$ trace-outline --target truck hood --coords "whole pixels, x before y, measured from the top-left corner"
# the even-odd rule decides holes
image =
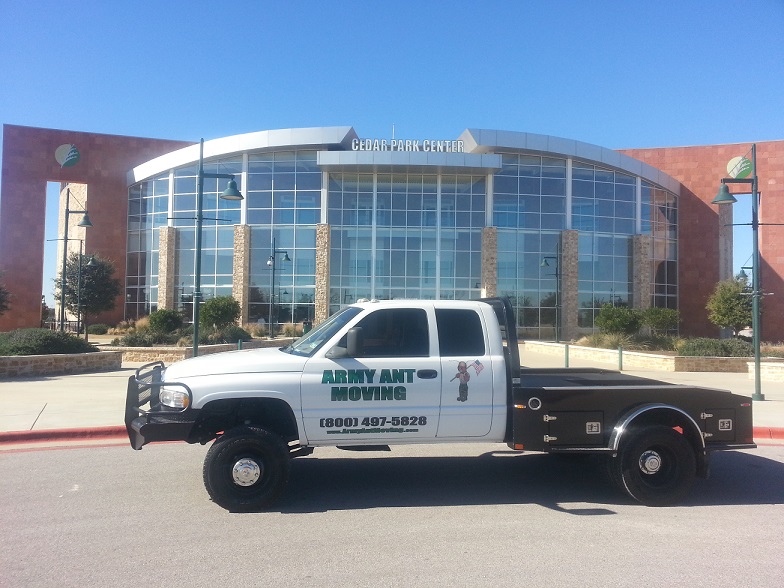
[[[177,362],[167,367],[165,371],[164,380],[171,381],[202,376],[244,373],[264,373],[297,371],[301,372],[308,358],[283,352],[277,348],[264,348],[258,349],[225,352],[201,356]]]

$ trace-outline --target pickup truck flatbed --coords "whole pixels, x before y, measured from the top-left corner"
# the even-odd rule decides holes
[[[685,498],[696,476],[707,477],[711,451],[753,448],[751,399],[722,390],[677,385],[601,369],[534,369],[521,367],[512,306],[503,298],[477,301],[369,301],[347,306],[291,345],[278,349],[245,350],[198,357],[166,366],[160,361],[139,368],[128,384],[125,421],[132,448],[139,449],[149,442],[181,440],[191,443],[213,443],[204,461],[204,484],[212,500],[231,511],[255,511],[269,507],[285,488],[291,459],[325,445],[363,451],[410,443],[502,442],[519,451],[600,455],[612,482],[643,505],[670,505]]]

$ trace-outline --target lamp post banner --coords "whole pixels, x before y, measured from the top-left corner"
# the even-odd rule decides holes
[[[730,160],[727,165],[727,172],[729,176],[735,179],[741,179],[749,177],[753,170],[753,163],[747,157],[735,157]]]

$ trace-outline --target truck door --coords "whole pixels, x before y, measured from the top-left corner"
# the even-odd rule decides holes
[[[347,444],[351,443],[372,444],[401,439],[434,439],[437,431],[441,390],[441,367],[431,340],[427,311],[415,308],[387,308],[377,310],[364,317],[356,326],[362,329],[362,350],[356,357],[315,357],[306,364],[302,377],[301,394],[304,426],[309,443]],[[345,338],[337,346],[346,346]]]
[[[442,376],[441,383],[441,413],[437,437],[480,437],[488,434],[492,425],[494,376],[494,365],[487,349],[486,338],[480,315],[474,309],[435,309]],[[500,390],[499,394],[505,394],[505,390]]]

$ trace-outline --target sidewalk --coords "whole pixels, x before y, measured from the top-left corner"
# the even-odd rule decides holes
[[[88,374],[0,380],[0,446],[20,443],[72,439],[127,439],[123,422],[127,380],[141,363],[129,362],[117,371]],[[754,402],[755,439],[761,443],[784,439],[784,384],[773,382],[762,382],[762,392],[767,400]],[[725,389],[748,396],[754,392],[754,382],[745,374],[730,373],[664,372],[649,370],[623,370],[627,373],[674,383]],[[527,352],[522,355],[522,364],[529,367],[563,367],[564,360],[560,357]],[[617,366],[608,364],[572,359],[569,367],[594,367],[614,370]]]

